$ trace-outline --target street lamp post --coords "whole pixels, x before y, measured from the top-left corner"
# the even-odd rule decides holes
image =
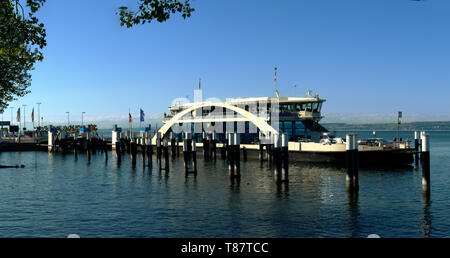
[[[11,120],[10,127],[13,123],[13,109],[16,107],[10,107],[11,115]],[[10,131],[9,133],[11,133]]]
[[[81,117],[81,126],[84,127],[83,119],[83,115],[87,112],[82,112]]]
[[[40,102],[36,103],[38,106],[38,126],[40,129],[41,124],[40,126],[40,104],[41,104],[43,103]]]
[[[68,127],[70,124],[69,116],[70,112],[66,112],[68,116]]]
[[[26,117],[25,113],[26,115],[25,109],[27,105],[23,105],[24,111],[23,113],[24,117],[24,123],[23,128],[25,134],[26,126]]]
[[[10,107],[11,115],[11,126],[13,123],[13,109],[16,107]]]

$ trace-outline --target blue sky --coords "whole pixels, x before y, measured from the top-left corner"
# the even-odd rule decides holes
[[[297,96],[303,96],[308,89],[328,100],[322,112],[339,122],[339,116],[379,118],[393,117],[399,110],[403,111],[405,119],[450,119],[450,17],[450,0],[429,0],[422,2],[397,0],[190,0],[196,10],[188,21],[176,16],[165,23],[151,23],[128,29],[119,26],[119,18],[115,13],[119,6],[138,2],[125,0],[86,0],[68,1],[48,0],[39,14],[47,29],[48,45],[44,50],[45,60],[35,67],[30,94],[12,103],[14,108],[27,103],[27,114],[36,102],[42,102],[41,113],[45,121],[67,121],[68,110],[72,121],[81,120],[81,112],[86,111],[85,120],[126,120],[129,108],[136,117],[142,107],[148,116],[163,113],[174,98],[188,96],[193,99],[193,91],[202,78],[203,97],[248,97],[274,95],[273,70],[278,67],[277,86],[281,96],[293,96],[295,83]],[[5,120],[10,118],[9,108],[5,113]]]

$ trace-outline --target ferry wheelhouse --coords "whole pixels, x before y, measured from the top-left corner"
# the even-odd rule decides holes
[[[318,123],[323,117],[321,114],[323,103],[327,100],[320,98],[318,94],[313,97],[309,91],[305,97],[265,97],[229,99],[225,102],[213,101],[206,101],[187,103],[175,103],[169,107],[169,113],[164,115],[163,125],[163,132],[172,132],[176,133],[185,132],[191,132],[194,138],[201,139],[203,133],[210,133],[215,132],[218,140],[222,142],[225,138],[225,133],[236,132],[240,134],[241,143],[246,144],[258,143],[266,135],[286,133],[289,137],[289,141],[320,141],[321,138],[328,130]]]

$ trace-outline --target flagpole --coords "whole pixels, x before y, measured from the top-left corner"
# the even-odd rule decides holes
[[[26,114],[25,109],[27,105],[23,105],[24,109],[24,126],[23,124],[24,129],[24,133],[25,135],[26,123]]]
[[[32,115],[31,119],[32,118],[33,129],[33,131],[35,127],[34,120],[34,106],[32,111]]]
[[[41,104],[43,103],[40,102],[36,103],[38,106],[38,126],[40,129],[41,124],[40,123],[40,104]]]
[[[277,89],[276,85],[277,81],[276,75],[277,71],[277,67],[275,65],[275,76],[274,81],[275,91],[275,93]]]
[[[20,111],[20,107],[19,105],[18,110],[16,114],[16,120],[19,124],[19,128],[18,135],[20,135],[22,129],[20,128],[22,128],[21,123],[21,121],[20,114],[21,116]]]
[[[129,108],[129,121],[130,135],[130,141],[132,137],[132,122],[130,110]]]

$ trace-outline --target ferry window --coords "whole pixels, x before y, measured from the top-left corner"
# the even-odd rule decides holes
[[[289,112],[294,112],[296,110],[295,105],[296,104],[290,104],[289,107]]]
[[[315,102],[317,103],[313,103],[312,108],[313,106],[313,112],[318,112],[319,103]]]
[[[312,110],[312,103],[307,103],[306,106],[306,111],[307,111],[311,112]]]
[[[306,103],[302,103],[304,104],[301,104],[301,111],[305,111],[306,109]]]
[[[287,128],[292,129],[292,122],[290,121],[284,121],[284,128],[289,129]]]
[[[323,103],[322,102],[320,103],[319,104],[318,112],[321,112],[322,105]]]
[[[288,136],[292,136],[292,128],[285,128],[283,132],[288,134]]]
[[[295,128],[300,129],[304,129],[304,124],[300,121],[295,121]]]
[[[295,103],[295,109],[296,111],[300,111],[301,109],[301,105],[297,103],[296,105]]]

